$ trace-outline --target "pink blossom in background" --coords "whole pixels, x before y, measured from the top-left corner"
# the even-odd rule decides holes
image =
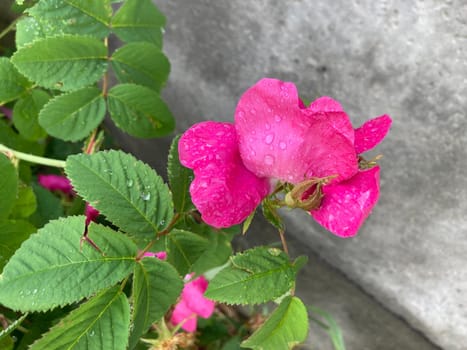
[[[0,106],[0,112],[3,113],[6,118],[11,119],[12,119],[12,110],[3,106]]]
[[[359,167],[359,154],[375,147],[386,136],[391,124],[391,118],[385,115],[368,121],[355,131],[349,118],[338,102],[329,97],[321,97],[306,107],[300,99],[294,84],[274,79],[262,79],[242,95],[235,111],[235,123],[202,122],[193,126],[182,135],[179,144],[180,161],[184,166],[193,169],[195,177],[190,187],[193,202],[201,214],[204,221],[215,227],[228,227],[244,221],[268,194],[278,180],[296,185],[311,178],[323,178],[332,177],[323,188],[324,197],[319,207],[310,210],[310,214],[323,226],[338,236],[349,237],[355,234],[378,200],[379,192],[379,167],[363,171]]]
[[[68,178],[64,176],[51,174],[38,174],[38,183],[43,187],[51,191],[57,191],[61,192],[65,194],[72,195],[74,194],[72,186]]]
[[[209,318],[214,311],[215,303],[212,301],[204,297],[204,293],[208,286],[208,281],[202,276],[201,276],[185,284],[184,288],[181,295],[181,300],[175,307],[171,317],[171,322],[173,325],[177,325],[181,324],[181,328],[188,332],[192,332],[196,331],[197,325],[197,317]]]
[[[143,257],[153,257],[157,258],[161,260],[166,260],[167,256],[167,253],[165,251],[161,251],[159,252],[145,252],[143,255]]]

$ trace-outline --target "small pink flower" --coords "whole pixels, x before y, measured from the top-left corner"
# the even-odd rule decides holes
[[[143,257],[153,257],[157,258],[161,260],[166,260],[167,256],[167,253],[165,251],[161,251],[159,252],[145,252],[143,255]]]
[[[38,174],[38,183],[43,187],[51,191],[58,191],[68,195],[72,195],[74,194],[72,186],[68,178],[64,176],[57,175],[51,174],[45,175],[47,174]]]
[[[202,275],[196,279],[186,283],[182,292],[180,302],[175,307],[171,317],[171,323],[174,325],[182,324],[181,328],[188,332],[192,332],[196,331],[197,325],[197,317],[208,318],[211,316],[214,311],[215,303],[212,301],[204,297],[204,293],[208,286],[208,282]]]
[[[243,222],[269,193],[277,181],[285,182],[296,185],[313,178],[330,178],[323,188],[324,197],[319,208],[310,210],[310,214],[322,225],[335,234],[342,237],[353,236],[371,211],[379,196],[379,167],[363,171],[359,167],[359,154],[373,148],[386,136],[392,120],[386,115],[368,121],[355,131],[349,119],[338,102],[329,97],[320,97],[307,108],[300,99],[294,84],[272,79],[262,79],[243,94],[235,110],[235,124],[228,123],[204,122],[195,125],[184,133],[179,142],[180,161],[184,166],[193,169],[195,178],[190,187],[193,202],[201,214],[204,221],[215,227],[226,227]]]

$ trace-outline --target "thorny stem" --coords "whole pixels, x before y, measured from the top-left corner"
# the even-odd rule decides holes
[[[8,158],[15,158],[26,161],[38,164],[55,167],[64,168],[67,162],[60,160],[54,159],[37,156],[30,154],[17,151],[9,148],[2,144],[0,144],[0,152],[5,154]]]
[[[289,253],[287,243],[285,238],[285,234],[284,230],[280,229],[279,232],[280,237],[282,244],[284,252],[288,255],[289,255]]]

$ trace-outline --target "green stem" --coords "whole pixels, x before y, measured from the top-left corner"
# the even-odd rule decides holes
[[[9,24],[0,34],[0,39],[2,38],[12,30],[13,30],[16,25],[16,24],[21,17],[19,17]]]
[[[65,161],[53,159],[37,156],[30,154],[17,151],[9,148],[2,144],[0,144],[0,152],[6,154],[7,156],[34,163],[49,166],[63,168],[65,167],[66,163]]]

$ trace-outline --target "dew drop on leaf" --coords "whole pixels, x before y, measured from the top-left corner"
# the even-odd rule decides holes
[[[132,179],[128,179],[126,183],[129,188],[133,186],[133,182],[134,183]]]
[[[147,201],[150,200],[151,196],[152,195],[148,192],[144,192],[142,193],[141,194],[141,198],[143,201]]]

